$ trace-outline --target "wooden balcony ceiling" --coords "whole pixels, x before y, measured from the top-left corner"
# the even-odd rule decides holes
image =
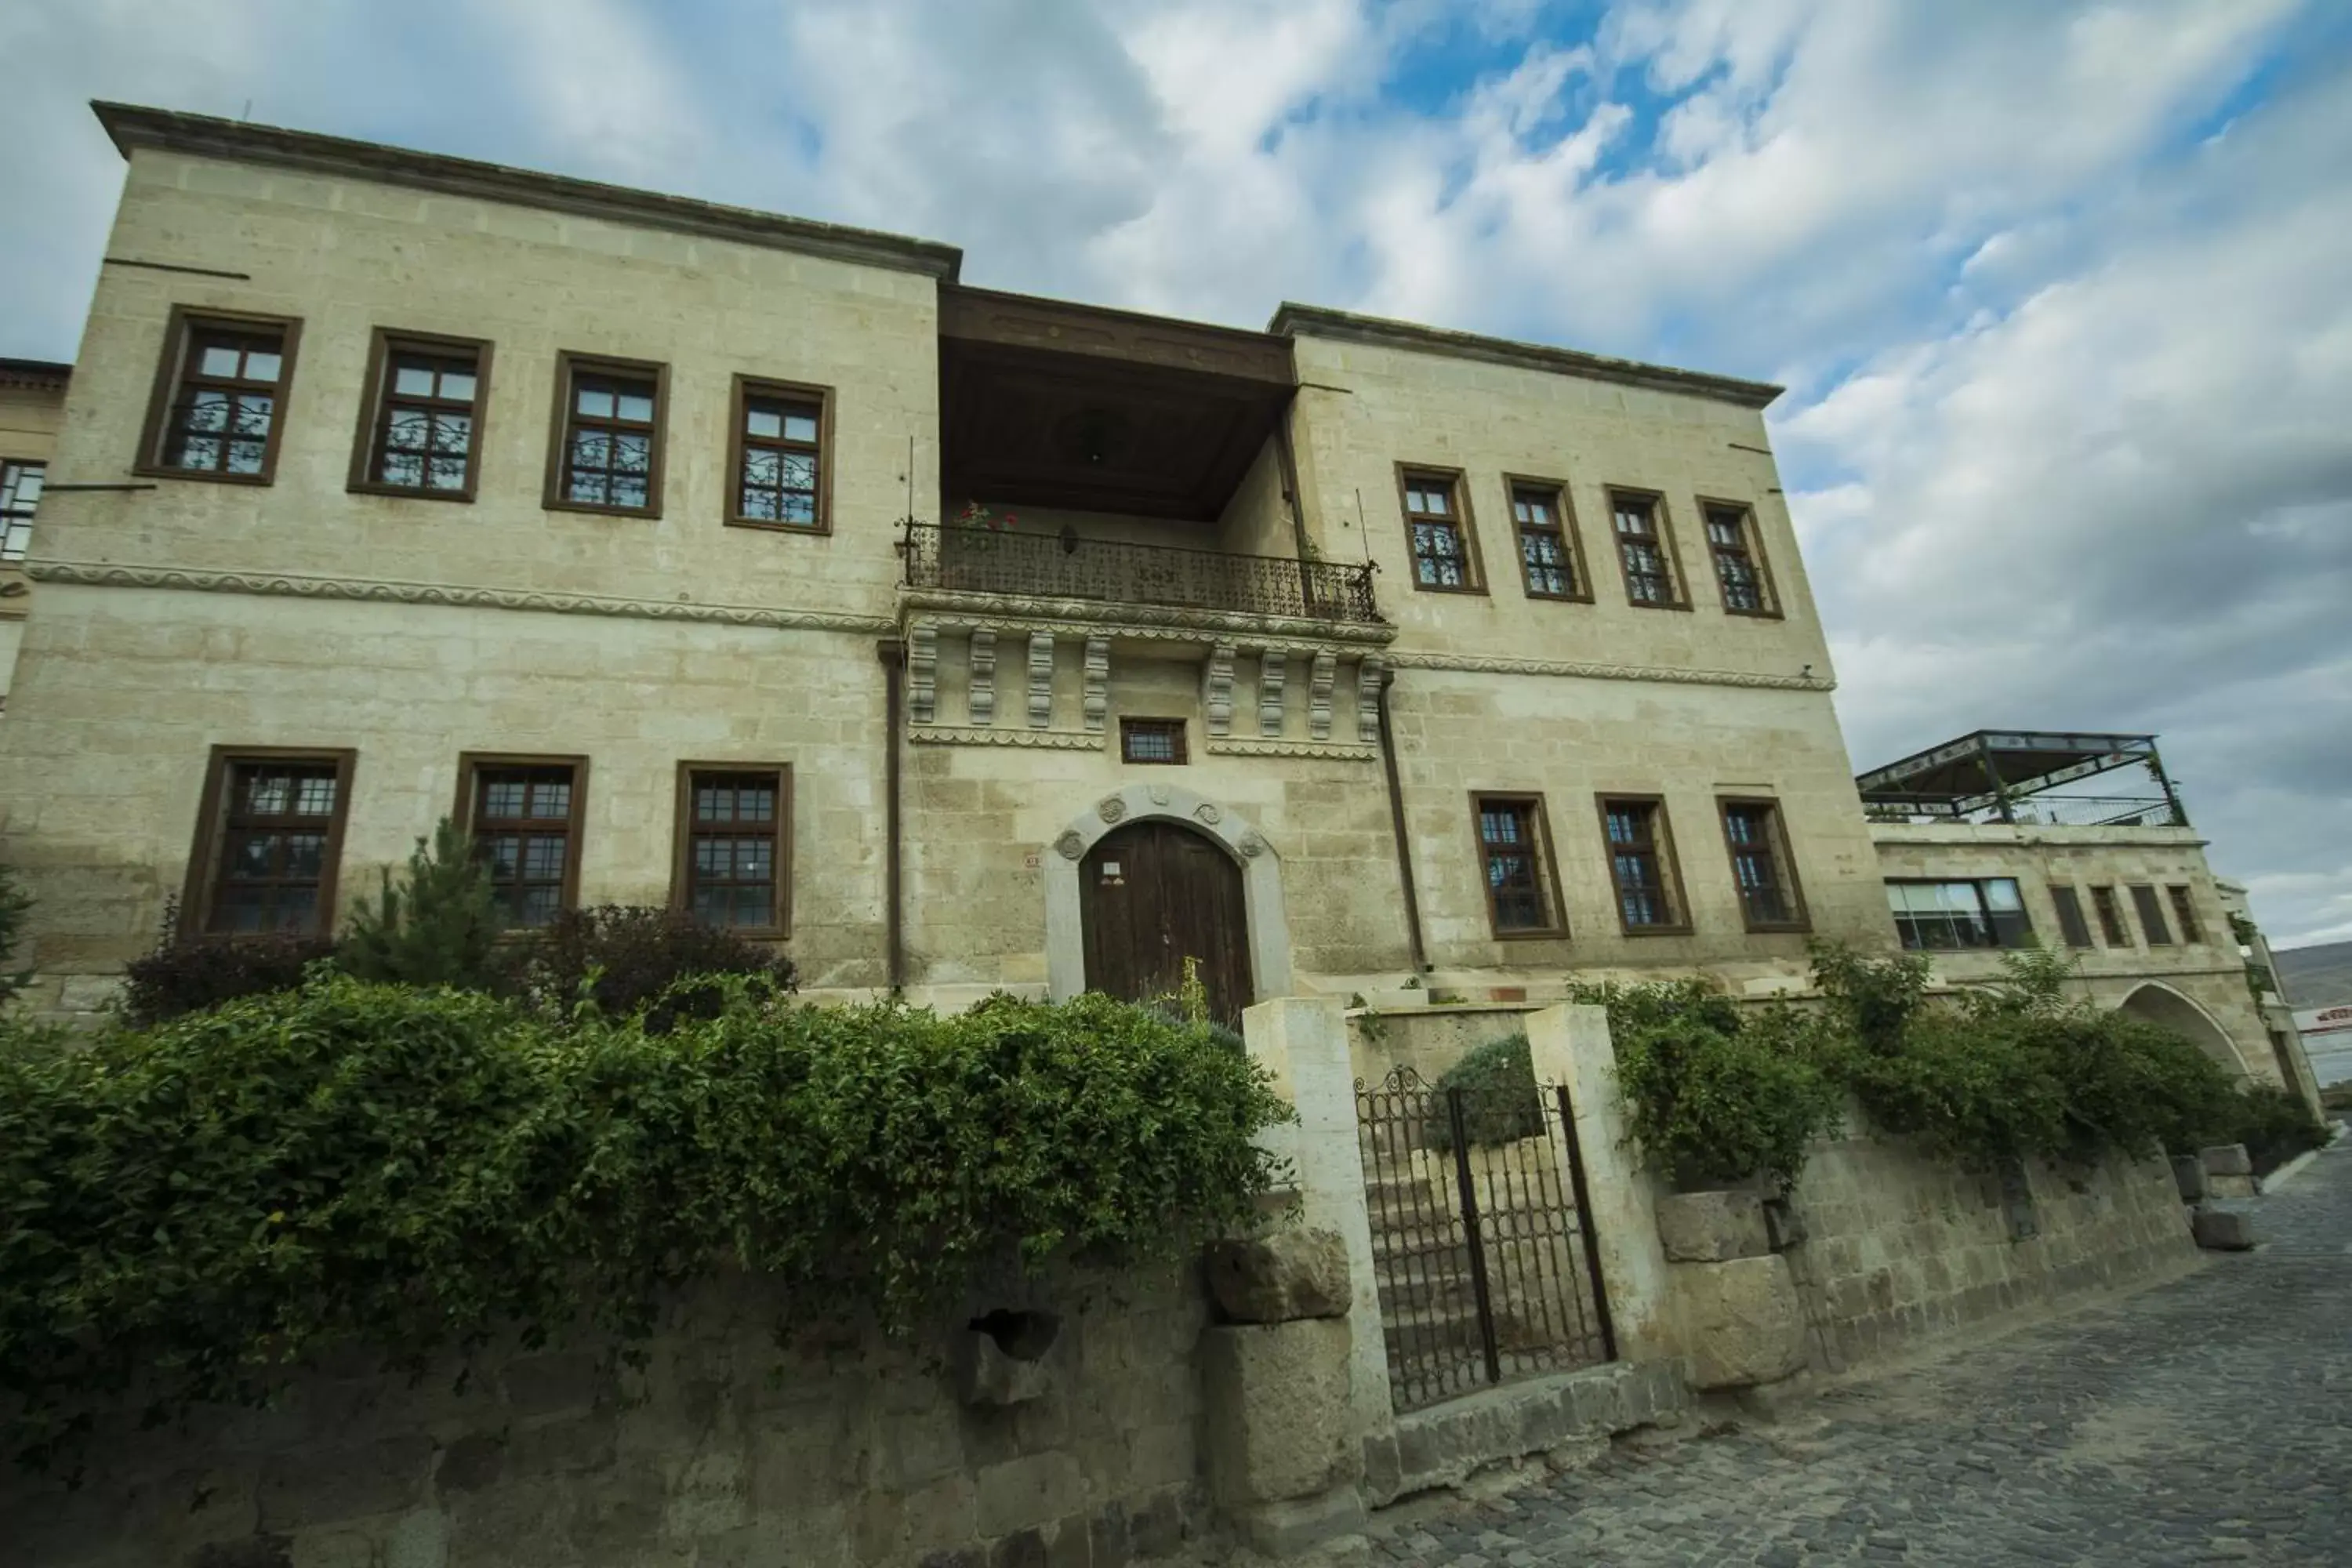
[[[941,288],[940,356],[944,500],[950,516],[966,502],[1119,513],[1213,523],[1271,433],[1295,386],[1288,340],[1258,333],[955,286]]]

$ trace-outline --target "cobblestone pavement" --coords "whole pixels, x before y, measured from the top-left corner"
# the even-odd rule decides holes
[[[1376,1527],[1370,1559],[1475,1568],[1819,1563],[1885,1562],[2007,1568],[2012,1564],[2352,1564],[2352,1138],[2346,1138],[2258,1206],[2264,1244],[2251,1254],[2216,1255],[2194,1276],[1864,1384],[1834,1388],[1780,1421],[1640,1452],[1621,1447],[1601,1461],[1488,1500],[1422,1510]]]

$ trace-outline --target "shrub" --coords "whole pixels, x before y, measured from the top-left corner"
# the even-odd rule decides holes
[[[299,991],[248,998],[148,1031],[102,1033],[79,1050],[0,1048],[0,1444],[39,1460],[86,1425],[91,1405],[139,1387],[163,1416],[196,1401],[266,1399],[304,1356],[333,1342],[373,1347],[399,1368],[515,1328],[535,1344],[593,1322],[630,1340],[648,1332],[667,1289],[734,1266],[780,1280],[796,1315],[908,1326],[997,1262],[1173,1257],[1206,1230],[1246,1220],[1273,1173],[1252,1135],[1288,1113],[1253,1066],[1204,1033],[1096,995],[1056,1005],[995,999],[956,1019],[892,1005],[838,1011],[788,1005],[751,980],[727,978],[718,1016],[681,1019],[666,1037],[591,1010],[563,1020],[483,994],[378,985],[322,971]]]
[[[334,956],[334,943],[326,938],[291,931],[257,933],[232,938],[185,932],[176,900],[167,903],[163,931],[154,949],[127,963],[118,1005],[122,1016],[134,1026],[150,1026],[245,997],[294,989],[301,984],[309,966]]]
[[[488,871],[450,818],[437,823],[431,843],[417,839],[403,884],[395,888],[390,869],[383,870],[375,905],[355,907],[339,956],[343,968],[362,979],[485,990],[496,986],[502,973],[497,946],[499,927]]]
[[[1784,1006],[1742,1016],[1737,1005],[1719,996],[1701,996],[1684,986],[1635,987],[1612,1008],[1635,1021],[1615,1040],[1619,1085],[1629,1105],[1629,1129],[1650,1160],[1681,1190],[1733,1184],[1760,1174],[1783,1184],[1795,1181],[1814,1139],[1836,1127],[1843,1114],[1843,1095],[1822,1064],[1813,1023]]]
[[[2315,1119],[2298,1094],[2269,1085],[2254,1085],[2239,1092],[2220,1131],[2204,1142],[2242,1142],[2246,1146],[2256,1175],[2266,1175],[2304,1152],[2326,1144],[2331,1135],[2325,1123]]]
[[[1472,1146],[1496,1146],[1535,1136],[1544,1131],[1544,1116],[1539,1089],[1534,1077],[1529,1038],[1522,1032],[1494,1039],[1473,1048],[1440,1075],[1433,1087],[1439,1091],[1462,1090],[1464,1131]],[[1448,1153],[1454,1146],[1451,1119],[1440,1099],[1422,1136],[1426,1149]]]
[[[732,974],[758,976],[780,994],[796,990],[796,971],[791,959],[677,910],[611,905],[566,911],[520,947],[518,967],[524,989],[559,1008],[584,996],[605,1013],[620,1017],[645,1010],[649,1032],[665,1033],[681,1017],[714,1017],[721,1009],[725,990],[712,976]]]

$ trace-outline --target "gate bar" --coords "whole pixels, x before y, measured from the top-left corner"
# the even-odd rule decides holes
[[[1488,1384],[1500,1383],[1501,1370],[1474,1181],[1470,1166],[1461,1088],[1457,1085],[1445,1090],[1463,1208],[1464,1224],[1470,1257],[1475,1304]]]
[[[1601,1270],[1597,1240],[1597,1234],[1581,1154],[1580,1141],[1567,1085],[1554,1086],[1569,1156],[1570,1173],[1586,1259],[1591,1284],[1598,1326],[1605,1356],[1612,1362],[1619,1359],[1606,1283]]]

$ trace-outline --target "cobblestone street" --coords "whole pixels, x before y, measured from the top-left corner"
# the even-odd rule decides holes
[[[2259,1205],[2264,1244],[2252,1255],[2215,1255],[2195,1276],[1864,1384],[1834,1389],[1780,1421],[1643,1452],[1622,1447],[1591,1466],[1481,1502],[1406,1510],[1373,1537],[1372,1561],[1521,1568],[1537,1564],[1685,1565],[1887,1562],[1979,1564],[2352,1563],[2352,1140],[2347,1138]]]

